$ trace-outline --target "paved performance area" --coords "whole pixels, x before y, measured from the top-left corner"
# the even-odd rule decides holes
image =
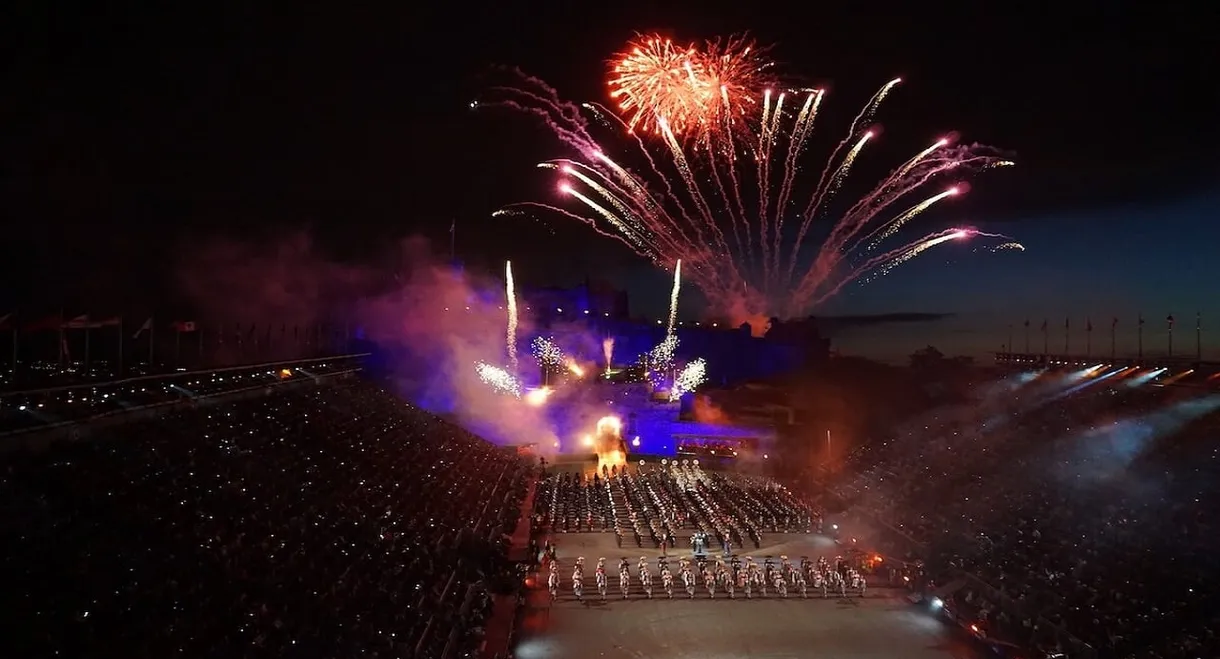
[[[519,659],[553,659],[570,657],[681,658],[716,659],[734,657],[768,658],[873,659],[900,657],[907,659],[972,659],[982,656],[959,633],[921,607],[908,603],[902,589],[872,588],[866,597],[801,599],[797,597],[744,600],[740,592],[733,601],[720,594],[712,601],[701,587],[695,600],[682,597],[645,599],[635,583],[631,600],[622,601],[614,574],[606,601],[602,602],[595,589],[586,586],[585,601],[576,601],[570,593],[570,570],[562,569],[564,587],[560,599],[552,604],[544,589],[532,592],[524,617],[515,656]],[[591,533],[555,535],[561,567],[571,566],[576,556],[584,556],[590,569],[598,557],[606,557],[609,571],[615,573],[618,557],[625,556],[634,564],[643,555],[655,561],[657,550],[617,549],[611,535]],[[762,549],[742,555],[826,556],[831,559],[837,552],[833,541],[823,536],[789,535],[765,535]]]

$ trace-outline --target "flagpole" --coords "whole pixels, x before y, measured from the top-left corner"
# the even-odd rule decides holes
[[[1168,355],[1171,359],[1173,356],[1173,316],[1171,315],[1167,317],[1168,329]]]
[[[1144,320],[1141,313],[1138,319],[1137,349],[1138,350],[1137,357],[1141,362],[1143,358],[1142,337]]]
[[[149,322],[149,346],[148,365],[150,372],[153,367],[155,358],[155,327],[156,325],[151,316]]]
[[[123,316],[119,316],[118,333],[118,346],[117,369],[116,377],[121,380],[123,376],[124,348],[124,338],[125,328],[123,320]]]
[[[456,261],[455,243],[456,237],[456,218],[451,219],[451,264],[455,263]]]
[[[84,329],[85,335],[84,371],[87,376],[90,371],[90,366],[91,356],[90,351],[91,345],[90,341],[91,335],[91,328],[87,323]]]
[[[1092,330],[1091,319],[1086,321],[1086,359],[1091,358],[1091,334]]]
[[[1070,356],[1070,319],[1065,319],[1065,348],[1064,355],[1065,357]]]
[[[1201,312],[1197,312],[1196,317],[1196,361],[1202,361],[1201,334]]]
[[[1117,318],[1112,319],[1111,332],[1111,358],[1112,362],[1116,359],[1116,334]]]
[[[17,382],[19,370],[19,334],[20,326],[17,321],[20,318],[14,314],[14,321],[12,331],[12,376],[15,384]]]
[[[1007,352],[1011,353],[1014,352],[1013,339],[1013,324],[1009,322],[1008,329],[1008,335]]]
[[[64,365],[64,351],[65,333],[63,325],[64,325],[64,311],[62,305],[59,317],[58,340],[59,347],[58,350],[59,360],[59,367],[62,369]]]
[[[1047,357],[1049,353],[1049,341],[1048,326],[1047,321],[1045,318],[1042,326],[1042,330],[1044,341],[1044,347],[1043,358]]]
[[[1029,324],[1028,317],[1024,324],[1024,344],[1025,342],[1024,351],[1027,356],[1030,352]]]
[[[175,369],[180,367],[180,359],[181,337],[182,332],[180,327],[175,327],[175,358],[174,363]]]

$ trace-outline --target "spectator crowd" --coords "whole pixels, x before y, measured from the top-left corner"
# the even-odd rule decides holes
[[[940,585],[957,584],[946,600],[958,611],[970,611],[983,635],[1021,645],[1075,656],[1168,659],[1220,656],[1216,608],[1220,572],[1214,559],[1220,546],[1220,532],[1210,507],[1220,492],[1220,445],[1213,441],[1220,426],[1220,396],[1202,391],[1152,386],[1123,374],[1044,374],[995,382],[971,405],[930,411],[884,440],[861,445],[832,478],[832,489],[847,508],[890,529],[911,557],[925,558],[927,574]]]
[[[59,424],[81,422],[127,412],[136,408],[169,404],[193,397],[203,397],[245,389],[277,385],[294,380],[309,379],[359,368],[358,358],[348,357],[332,358],[312,360],[285,368],[261,366],[228,368],[202,372],[188,372],[169,375],[147,376],[87,385],[66,386],[39,390],[5,393],[0,396],[0,435],[32,431]]]
[[[262,390],[222,402],[169,406],[161,415],[108,426],[88,440],[0,455],[0,546],[7,645],[19,657],[461,657],[478,649],[493,591],[511,588],[517,577],[507,558],[504,534],[515,528],[531,468],[525,461],[356,378],[338,377]]]

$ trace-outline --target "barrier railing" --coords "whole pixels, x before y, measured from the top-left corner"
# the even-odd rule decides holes
[[[118,379],[84,382],[41,388],[20,390],[0,391],[0,399],[18,396],[32,396],[49,394],[83,388],[97,388],[128,385],[143,382],[193,377],[218,373],[226,373],[240,371],[254,371],[271,368],[280,369],[307,364],[315,364],[338,360],[359,359],[368,357],[370,353],[352,353],[325,357],[266,362],[236,366],[170,372],[130,377]]]

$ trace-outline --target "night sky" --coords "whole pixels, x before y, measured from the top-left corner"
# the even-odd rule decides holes
[[[1120,316],[1119,343],[1133,346],[1136,313],[1149,317],[1145,342],[1159,344],[1168,312],[1193,334],[1195,311],[1216,331],[1205,350],[1220,357],[1220,306],[1213,291],[1220,280],[1220,194],[1216,184],[1217,102],[1204,70],[1214,58],[1205,21],[1186,12],[1124,14],[1113,2],[1059,3],[1057,14],[1017,5],[870,2],[853,12],[805,3],[697,3],[687,7],[594,3],[399,3],[384,12],[302,8],[292,12],[155,9],[134,3],[82,10],[26,2],[9,23],[16,55],[3,96],[2,180],[4,304],[39,311],[81,305],[167,304],[173,298],[172,265],[203,236],[256,240],[305,226],[333,257],[359,264],[399,237],[422,232],[447,251],[449,222],[457,220],[459,256],[473,267],[491,267],[511,257],[526,284],[574,283],[589,273],[628,286],[635,309],[655,314],[663,307],[668,275],[572,222],[492,219],[490,213],[511,201],[554,201],[553,184],[533,163],[569,153],[538,124],[510,112],[468,109],[486,90],[493,65],[517,66],[548,81],[567,99],[605,101],[605,60],[637,31],[660,31],[686,42],[743,31],[772,44],[785,75],[829,88],[827,132],[837,135],[876,88],[897,74],[906,80],[877,117],[894,148],[879,151],[886,170],[944,132],[1014,151],[1019,167],[975,179],[970,193],[921,219],[922,229],[969,225],[1014,236],[1027,252],[976,253],[981,244],[954,245],[915,260],[874,284],[852,287],[817,313],[847,315],[911,312],[953,314],[940,321],[858,328],[837,338],[843,349],[890,357],[931,342],[951,352],[980,353],[1006,343],[1009,323],[1021,348],[1023,319],[1032,319],[1031,342],[1041,349],[1040,320],[1050,318],[1052,345],[1062,347],[1064,318],[1071,315],[1081,345],[1086,318],[1092,318],[1094,351],[1107,344],[1111,316]],[[693,294],[683,315],[699,314]]]

